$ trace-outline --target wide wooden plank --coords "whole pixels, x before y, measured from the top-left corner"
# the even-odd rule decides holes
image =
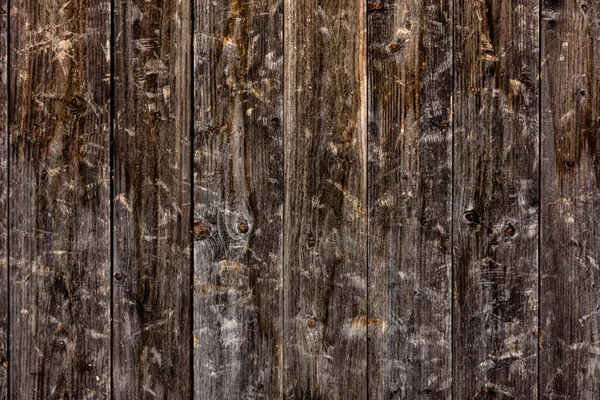
[[[286,397],[306,399],[365,399],[367,386],[366,331],[367,320],[366,277],[367,212],[366,207],[367,178],[366,169],[367,132],[366,65],[366,9],[363,0],[353,0],[343,3],[331,0],[285,0],[284,125],[285,161],[284,248],[284,393]]]
[[[454,253],[453,287],[454,311],[453,332],[454,398],[511,398],[534,399],[537,395],[538,203],[538,31],[538,2],[534,0],[508,1],[469,1],[455,2],[454,157],[454,231],[453,235]]]
[[[9,124],[10,194],[9,198],[10,328],[10,398],[37,399],[108,399],[110,392],[110,176],[110,48],[110,1],[12,0],[10,13],[10,101]]]
[[[0,399],[8,398],[8,370],[9,366],[8,349],[9,323],[8,316],[9,312],[8,297],[9,286],[7,248],[7,225],[8,221],[7,212],[7,196],[8,192],[7,159],[8,155],[7,146],[8,142],[7,115],[8,106],[7,79],[7,24],[7,2],[3,2],[0,6],[0,130],[2,137],[0,141],[0,280],[1,284],[0,291]]]
[[[194,333],[194,398],[201,400],[218,399],[281,399],[282,355],[281,339],[283,167],[282,88],[283,48],[282,44],[283,0],[225,1],[218,6],[211,2],[197,0],[195,10],[195,56],[194,217],[195,252]]]
[[[452,85],[452,0],[400,1],[369,0],[368,7],[369,130],[368,134],[369,226],[369,321],[369,399],[392,399],[451,398],[451,263],[452,145],[451,103]]]
[[[191,216],[191,70],[192,66],[191,1],[169,0],[154,1],[136,0],[116,0],[114,4],[114,195],[113,199],[114,235],[113,314],[113,361],[114,395],[116,399],[160,398],[184,399],[191,396]]]
[[[600,141],[598,137],[600,124],[600,1],[577,2],[558,0],[543,0],[542,5],[542,61],[541,108],[542,113],[541,180],[541,244],[540,377],[540,394],[542,399],[600,399],[600,313],[600,291],[598,224],[600,220]]]

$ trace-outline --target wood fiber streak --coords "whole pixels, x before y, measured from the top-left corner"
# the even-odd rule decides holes
[[[600,399],[600,313],[599,233],[600,209],[600,141],[598,135],[600,131],[600,1],[578,1],[544,0],[542,6],[542,72],[541,105],[542,109],[541,244],[541,272],[540,393],[542,399]]]
[[[114,167],[114,234],[113,319],[113,358],[114,396],[118,399],[172,398],[183,399],[191,397],[191,228],[191,167],[190,163],[191,97],[191,31],[192,27],[191,2],[179,0],[116,0],[114,14]]]
[[[282,325],[283,150],[283,45],[282,40],[283,18],[283,0],[227,1],[218,6],[210,2],[196,0],[194,68],[195,83],[194,180],[194,234],[195,238],[194,283],[194,398],[200,400],[219,399],[282,399]]]
[[[451,114],[452,72],[452,1],[386,1],[372,0],[368,4],[369,129],[368,133],[369,225],[369,342],[369,399],[449,399],[451,395],[451,255],[452,135]]]
[[[454,250],[453,292],[454,310],[453,331],[454,399],[483,398],[536,399],[537,393],[538,229],[538,4],[535,0],[501,1],[471,1],[455,2],[454,155]]]
[[[367,241],[366,180],[367,101],[366,96],[366,9],[363,1],[353,0],[348,2],[307,0],[301,1],[285,0],[285,85],[284,89],[285,113],[284,133],[285,151],[284,261],[284,395],[290,399],[365,399],[367,383],[366,334],[367,318],[366,289],[366,245]]]
[[[9,311],[8,300],[9,285],[7,247],[7,225],[8,221],[7,212],[8,177],[7,172],[8,141],[7,112],[8,107],[7,78],[8,67],[7,62],[7,24],[8,20],[7,2],[3,1],[0,5],[0,130],[1,134],[0,143],[0,399],[8,399],[8,374],[9,370],[8,349],[9,324],[8,315]]]
[[[9,223],[11,383],[10,399],[108,399],[110,392],[110,284],[109,206],[110,70],[110,2],[83,0],[13,0],[10,12],[10,98],[9,143],[10,171]]]

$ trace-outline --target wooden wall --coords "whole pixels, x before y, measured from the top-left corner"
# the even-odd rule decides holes
[[[364,399],[600,399],[600,0],[1,0],[0,9],[0,185],[0,399],[286,399],[341,400]]]

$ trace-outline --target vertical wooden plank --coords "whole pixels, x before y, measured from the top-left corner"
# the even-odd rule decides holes
[[[538,5],[537,0],[491,1],[470,0],[455,3],[454,185],[454,294],[453,344],[454,348],[454,397],[458,399],[477,398],[536,398],[537,391],[538,179]]]
[[[366,181],[366,133],[367,111],[366,86],[366,5],[362,0],[352,0],[347,2],[307,0],[301,1],[285,0],[285,76],[284,99],[285,109],[284,138],[285,142],[284,271],[284,389],[286,397],[308,399],[365,399],[367,386],[366,339],[367,312],[366,295],[366,246],[367,242]]]
[[[215,399],[282,399],[281,384],[281,340],[283,168],[282,90],[283,46],[282,42],[283,0],[227,1],[218,6],[210,2],[197,0],[195,18],[195,109],[196,121],[194,142],[195,252],[194,339],[194,398],[201,400]]]
[[[8,351],[9,319],[8,290],[9,286],[7,248],[7,225],[8,221],[7,208],[8,181],[7,170],[8,145],[7,112],[8,108],[7,89],[7,75],[8,71],[7,58],[7,25],[8,17],[7,8],[8,4],[5,0],[0,6],[0,130],[2,137],[0,141],[0,399],[8,398],[8,388],[9,364]]]
[[[110,53],[110,2],[85,0],[12,0],[10,14],[10,101],[9,140],[10,174],[9,221],[11,384],[10,398],[44,399],[55,398],[101,399],[110,397],[110,266],[109,223]]]
[[[600,318],[600,292],[598,225],[600,221],[600,142],[598,135],[600,128],[600,0],[582,1],[543,0],[541,13],[542,33],[542,106],[541,247],[541,285],[540,390],[542,399],[600,399]]]
[[[403,1],[370,0],[368,4],[369,140],[369,214],[369,399],[392,399],[451,398],[451,260],[452,148],[451,102],[452,86],[452,4],[451,0]]]
[[[116,0],[114,15],[114,88],[114,212],[113,341],[114,396],[118,399],[157,398],[189,398],[191,394],[191,184],[190,146],[191,122],[191,0]]]

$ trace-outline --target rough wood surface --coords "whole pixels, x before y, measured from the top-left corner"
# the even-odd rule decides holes
[[[9,361],[8,352],[9,323],[8,316],[9,312],[8,299],[9,286],[7,248],[7,230],[8,216],[7,211],[8,177],[7,172],[8,154],[7,149],[8,141],[7,114],[8,104],[7,79],[7,25],[8,19],[7,2],[3,1],[0,5],[0,130],[1,134],[0,143],[0,399],[8,398],[8,365]]]
[[[8,167],[8,128],[7,124],[8,112],[8,104],[7,75],[8,71],[7,42],[8,15],[7,8],[8,4],[5,0],[0,6],[0,130],[2,137],[0,141],[0,286],[0,399],[8,398],[8,291],[9,286],[8,271],[7,243],[8,208]]]
[[[113,215],[114,234],[113,317],[113,355],[114,397],[119,399],[162,398],[184,399],[191,396],[191,194],[190,136],[191,132],[191,71],[192,65],[191,42],[191,1],[171,0],[154,1],[136,0],[116,0],[114,12],[114,178]]]
[[[282,370],[281,313],[282,279],[283,133],[282,83],[283,51],[282,42],[283,0],[262,0],[246,2],[233,0],[218,6],[206,1],[196,1],[195,68],[194,207],[195,262],[194,323],[194,398],[199,400],[220,399],[282,399],[281,384]]]
[[[451,394],[451,239],[452,130],[451,119],[452,69],[452,1],[396,1],[382,2],[373,0],[368,3],[369,134],[368,138],[369,242],[369,321],[369,399],[393,399],[450,398]]]
[[[366,244],[367,223],[366,200],[366,133],[367,113],[366,84],[366,10],[362,1],[352,0],[341,6],[338,1],[301,1],[285,0],[285,83],[284,90],[285,112],[284,132],[285,154],[284,258],[284,393],[287,398],[312,399],[365,399],[367,385],[366,332],[367,319]]]
[[[506,398],[535,399],[537,392],[538,181],[538,5],[535,0],[509,1],[472,1],[455,2],[454,169],[454,312],[453,317],[454,397],[458,399],[477,398]]]
[[[110,68],[110,1],[12,0],[10,13],[10,109],[9,132],[10,188],[9,204],[10,316],[10,366],[11,398],[34,399],[101,399],[110,397],[110,281],[109,208]]]
[[[600,1],[578,2],[555,0],[542,2],[542,65],[541,108],[542,112],[541,241],[542,250],[541,269],[540,396],[544,399],[600,399],[600,349],[598,336],[600,332],[600,291],[598,225],[600,218],[600,141],[598,136],[600,126]]]

